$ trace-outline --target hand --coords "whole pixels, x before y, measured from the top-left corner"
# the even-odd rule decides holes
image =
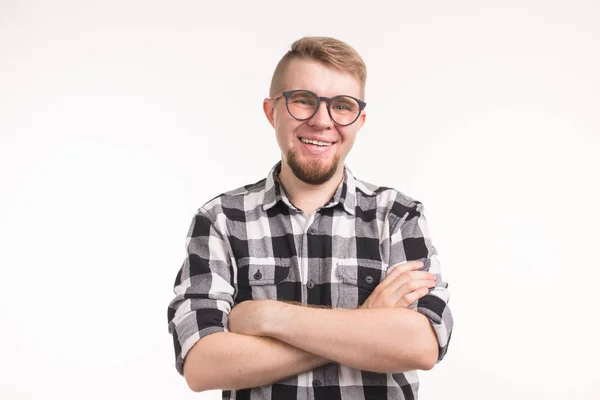
[[[228,328],[230,332],[241,334],[257,336],[263,335],[270,319],[268,318],[278,311],[274,309],[278,302],[271,300],[248,300],[234,306],[228,317]]]
[[[425,271],[416,271],[425,265],[420,261],[411,261],[394,266],[392,270],[375,289],[360,308],[386,308],[397,307],[408,308],[408,306],[427,294],[430,288],[434,287],[436,283],[436,275]]]

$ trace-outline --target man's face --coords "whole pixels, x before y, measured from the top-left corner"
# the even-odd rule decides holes
[[[339,126],[332,121],[327,110],[327,103],[322,101],[316,114],[307,121],[299,121],[293,118],[286,109],[285,98],[281,97],[276,102],[265,98],[264,105],[265,114],[275,130],[278,143],[282,153],[282,162],[288,166],[297,178],[306,183],[316,185],[328,181],[343,165],[345,159],[353,145],[357,133],[364,124],[366,115],[364,110],[356,121],[348,126]],[[309,90],[320,96],[332,98],[337,95],[346,95],[361,98],[361,83],[351,74],[332,69],[319,62],[295,59],[290,62],[284,77],[284,91],[299,89]],[[317,144],[306,143],[307,140],[313,140],[328,144],[325,146]]]

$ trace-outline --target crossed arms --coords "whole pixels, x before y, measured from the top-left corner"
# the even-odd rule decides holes
[[[362,308],[354,310],[316,308],[299,306],[271,300],[245,301],[234,307],[229,316],[229,332],[217,333],[207,336],[196,343],[188,353],[184,366],[184,375],[190,388],[195,391],[215,389],[236,389],[266,385],[334,361],[359,369],[380,372],[403,372],[416,369],[432,369],[438,357],[438,346],[435,334],[428,319],[423,315],[409,309],[396,307],[380,308]],[[404,284],[409,288],[418,283],[409,280]],[[373,335],[373,327],[377,327],[377,335]],[[383,301],[378,304],[383,307]]]
[[[423,264],[417,261],[405,262],[411,254],[405,242],[401,257],[389,259],[403,264],[389,270],[387,276],[376,288],[361,308],[352,310],[315,308],[269,300],[257,300],[245,301],[233,307],[233,288],[230,283],[235,272],[230,265],[225,238],[216,227],[215,220],[201,211],[196,216],[190,229],[188,247],[189,256],[177,277],[175,287],[176,296],[169,306],[169,331],[173,333],[178,371],[184,375],[190,388],[195,391],[215,389],[235,389],[262,386],[332,362],[343,364],[357,369],[388,373],[432,368],[445,354],[452,327],[451,316],[446,308],[447,294],[445,286],[435,286],[433,278],[439,273],[437,261],[433,262],[429,272],[416,270]],[[416,236],[408,227],[395,242],[392,234],[390,252],[395,253],[394,247],[403,246],[401,238]],[[435,249],[428,244],[426,254],[421,253],[412,259],[424,257],[435,261]],[[412,224],[419,234],[424,221],[420,221],[421,214],[417,212]],[[413,303],[417,305],[412,309],[406,308]]]

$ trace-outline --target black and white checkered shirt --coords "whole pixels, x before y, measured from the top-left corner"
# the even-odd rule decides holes
[[[245,300],[271,299],[349,309],[359,307],[394,265],[411,260],[423,259],[430,272],[438,275],[436,287],[410,307],[429,317],[439,343],[439,362],[446,354],[453,324],[448,302],[449,296],[446,283],[442,281],[436,249],[432,245],[421,203],[393,189],[375,186],[358,180],[345,167],[344,179],[329,202],[309,217],[291,203],[280,186],[277,177],[281,167],[279,162],[264,180],[218,196],[199,209],[192,222],[187,239],[187,257],[176,278],[174,286],[175,297],[168,307],[168,327],[173,336],[177,371],[183,375],[183,361],[190,348],[201,338],[215,332],[227,331],[227,318],[232,307]],[[264,387],[223,392],[223,399],[278,399],[277,393],[285,393],[288,400],[291,389],[298,399],[417,399],[418,377],[416,371],[394,374],[378,373],[358,370],[335,362]]]

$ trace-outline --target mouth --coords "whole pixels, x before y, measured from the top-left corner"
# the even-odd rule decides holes
[[[335,143],[331,142],[328,142],[315,140],[311,139],[307,139],[300,137],[299,140],[304,143],[308,145],[320,147],[329,147],[333,145]]]

